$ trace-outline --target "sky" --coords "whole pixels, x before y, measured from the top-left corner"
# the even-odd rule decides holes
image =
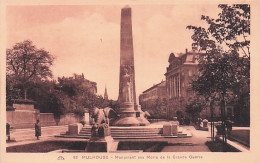
[[[11,48],[15,43],[30,39],[38,49],[42,48],[49,52],[56,57],[52,69],[55,79],[64,76],[71,76],[75,73],[80,74],[84,73],[85,78],[97,83],[97,94],[103,95],[106,85],[109,98],[114,100],[118,99],[119,81],[120,41],[120,18],[122,5],[113,5],[57,6],[8,6],[6,11],[7,39],[7,47]],[[201,15],[207,15],[215,19],[220,10],[215,5],[129,5],[132,9],[132,23],[135,65],[136,87],[137,97],[145,90],[165,79],[166,68],[168,65],[168,58],[171,52],[177,55],[185,52],[185,49],[191,50],[192,38],[191,40],[192,31],[186,29],[187,25],[205,26],[207,24],[200,20]]]

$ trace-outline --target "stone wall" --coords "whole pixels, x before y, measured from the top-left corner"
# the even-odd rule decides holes
[[[81,120],[81,118],[72,113],[64,114],[66,115],[61,115],[60,118],[55,118],[53,113],[39,113],[39,111],[38,110],[32,111],[28,111],[22,110],[24,111],[18,110],[15,110],[11,111],[7,111],[6,113],[7,123],[8,123],[13,127],[16,129],[29,128],[34,128],[34,124],[35,124],[37,119],[39,119],[41,124],[41,126],[47,126],[66,125],[80,122]]]
[[[58,125],[66,125],[74,123],[76,123],[80,122],[81,118],[80,117],[75,115],[76,114],[70,113],[63,115],[60,117],[60,121],[59,121]]]
[[[80,122],[82,119],[82,118],[72,113],[68,113],[64,115],[61,115],[60,118],[55,118],[53,113],[40,113],[40,121],[42,126],[51,126],[66,125]]]
[[[36,114],[39,114],[38,110],[27,111],[25,110],[15,110],[11,111],[7,111],[6,114],[7,123],[8,123],[12,126],[10,127],[19,128],[33,128],[36,121],[38,115]]]
[[[41,126],[53,126],[57,125],[56,120],[55,122],[54,114],[52,113],[40,113],[40,120]]]
[[[55,118],[53,113],[40,113],[40,120],[41,126],[49,126],[62,125],[66,125],[80,122],[82,118],[72,113],[68,113],[64,115],[62,115],[58,118]]]

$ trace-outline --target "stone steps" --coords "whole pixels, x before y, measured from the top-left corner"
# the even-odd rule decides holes
[[[154,127],[156,128],[150,127],[116,127],[112,126],[110,127],[111,131],[111,136],[116,139],[127,139],[131,138],[136,139],[144,139],[159,138],[163,138],[166,137],[162,135],[162,131],[163,131],[161,127]],[[80,135],[72,136],[71,134],[71,136],[65,133],[63,133],[58,137],[75,138],[80,138],[89,139],[91,136],[91,126],[86,126],[84,127],[83,127],[79,134]],[[177,136],[166,136],[169,137],[173,138],[176,137],[181,137],[179,138],[187,137],[191,136],[191,134],[181,127],[179,127]]]
[[[123,128],[125,129],[119,129],[111,128],[111,136],[114,138],[150,138],[161,137],[161,129],[159,130],[150,129],[146,129],[143,131],[140,129],[134,130],[136,129],[129,129]],[[79,136],[82,137],[89,137],[90,139],[91,133],[91,129],[89,128],[84,128],[80,131]]]

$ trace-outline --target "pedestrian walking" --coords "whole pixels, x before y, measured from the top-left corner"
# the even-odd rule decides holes
[[[35,125],[35,135],[37,138],[37,140],[39,140],[39,136],[41,136],[41,127],[39,122],[40,122],[38,119]]]

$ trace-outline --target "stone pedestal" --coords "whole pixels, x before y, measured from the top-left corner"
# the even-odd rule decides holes
[[[13,127],[17,129],[24,128],[34,128],[34,124],[35,124],[37,119],[40,119],[39,114],[40,116],[40,114],[39,110],[35,109],[34,108],[34,101],[28,100],[15,100],[12,107],[14,109],[7,109],[6,113],[6,117],[7,123],[8,123]]]
[[[75,136],[79,134],[79,133],[83,127],[84,126],[80,123],[73,123],[75,124],[70,124],[68,127],[69,135],[71,135]]]
[[[176,124],[172,124],[171,127],[171,131],[173,136],[177,136],[178,134],[178,125]]]
[[[87,152],[112,152],[117,150],[118,142],[114,141],[114,140],[111,136],[109,125],[108,127],[107,124],[95,124],[97,125],[93,125],[91,131],[91,137],[85,150]]]
[[[163,125],[163,134],[161,135],[166,136],[172,136],[171,127],[171,125],[169,124],[165,124],[167,125]]]
[[[171,123],[173,124],[169,124],[163,125],[163,134],[161,135],[166,136],[178,136],[178,124]]]
[[[111,136],[107,136],[103,138],[93,138],[89,140],[87,147],[85,150],[87,152],[113,152],[117,150],[118,142],[114,141],[114,140]]]
[[[134,108],[134,104],[132,103],[128,103],[126,102],[120,105],[120,110],[119,115],[120,115],[119,119],[118,119],[112,124],[115,126],[139,126],[140,124],[140,123],[136,116],[136,112]]]

